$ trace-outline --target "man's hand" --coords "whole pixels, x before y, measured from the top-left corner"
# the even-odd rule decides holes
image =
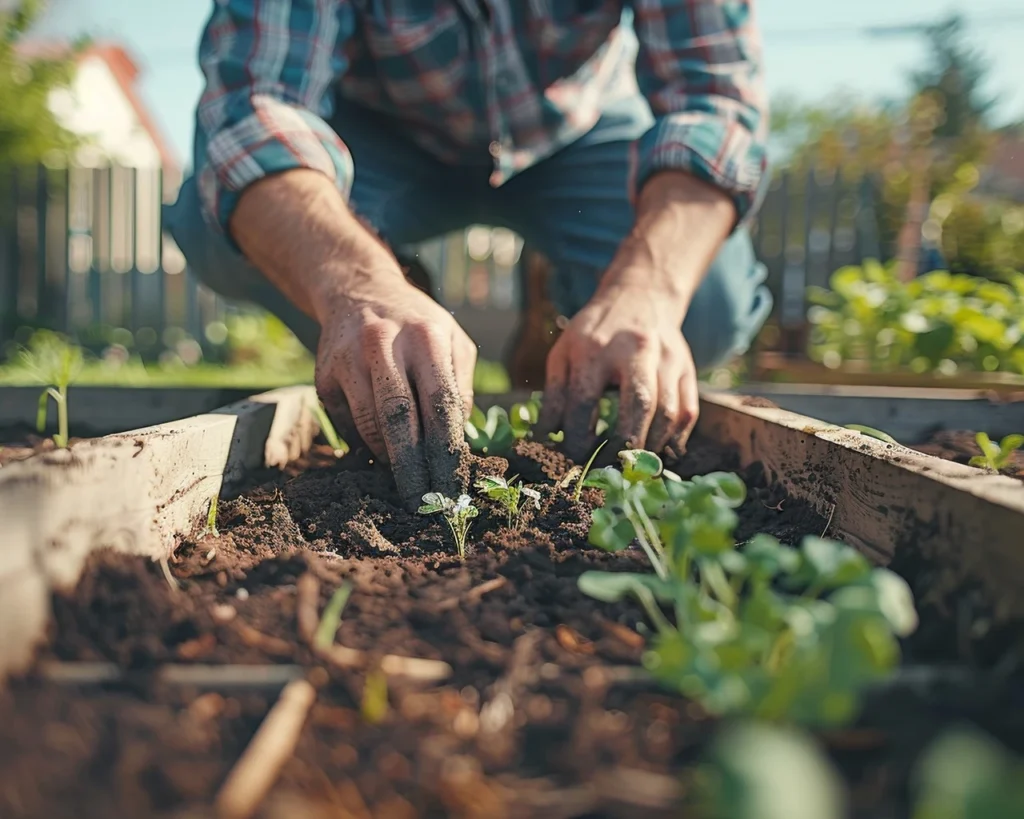
[[[477,349],[447,311],[407,281],[393,253],[353,215],[330,180],[314,170],[293,170],[263,179],[244,190],[230,222],[231,233],[250,260],[286,297],[321,326],[316,372],[317,389],[328,411],[345,432],[355,430],[378,458],[391,463],[400,495],[414,509],[425,492],[436,491],[452,496],[460,489],[455,473],[460,453],[465,450],[464,419],[472,405],[472,382]]]
[[[380,276],[383,287],[364,286],[355,294],[339,296],[324,310],[316,368],[316,387],[329,413],[343,422],[350,418],[360,437],[376,456],[392,465],[399,494],[409,506],[416,505],[427,491],[439,491],[451,497],[459,493],[455,472],[464,442],[464,420],[473,404],[473,375],[478,349],[448,312],[420,290],[392,276]]]
[[[569,323],[549,354],[542,414],[537,430],[541,433],[563,430],[567,455],[580,462],[594,449],[597,405],[607,386],[618,386],[620,397],[617,445],[659,451],[668,446],[681,452],[697,418],[698,400],[695,366],[681,328],[691,301],[706,270],[735,222],[735,208],[727,195],[683,172],[665,171],[651,177],[640,194],[635,227],[623,242],[592,299]]]

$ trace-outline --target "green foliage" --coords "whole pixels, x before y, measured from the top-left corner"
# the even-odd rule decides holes
[[[808,296],[813,305],[807,315],[812,328],[809,352],[812,358],[834,368],[848,361],[868,362],[875,371],[909,370],[916,373],[936,373],[951,375],[959,371],[1008,372],[1024,374],[1024,346],[1020,342],[1024,329],[1024,273],[1007,274],[1007,284],[943,271],[934,271],[904,283],[897,278],[894,267],[867,261],[862,267],[844,267],[831,276],[831,289],[809,288]]]
[[[376,668],[367,673],[364,685],[360,711],[363,720],[372,725],[380,724],[386,719],[389,711],[389,701],[387,675],[380,668]]]
[[[858,432],[886,443],[899,444],[893,437],[881,430],[861,424],[847,424],[844,428]]]
[[[585,572],[577,581],[582,592],[608,603],[632,595],[642,604],[656,630],[643,664],[664,687],[695,699],[713,714],[748,714],[768,721],[791,721],[821,725],[843,724],[855,716],[861,690],[885,677],[899,661],[898,639],[916,629],[917,618],[909,588],[901,578],[885,569],[873,569],[862,555],[845,545],[818,537],[806,537],[798,550],[762,533],[738,550],[733,535],[738,519],[736,510],[746,499],[746,487],[736,474],[719,472],[684,480],[664,470],[660,459],[651,452],[630,450],[620,452],[621,471],[609,467],[591,472],[585,483],[604,491],[604,506],[594,510],[589,543],[609,551],[621,551],[637,540],[655,569],[655,576]],[[663,605],[673,611],[674,623],[662,612]]]
[[[478,509],[472,505],[472,500],[469,495],[463,494],[455,501],[439,493],[433,492],[425,494],[422,498],[423,504],[419,507],[418,512],[425,515],[441,514],[450,528],[460,559],[464,561],[466,553],[465,543],[472,519],[478,516]]]
[[[216,524],[218,511],[218,495],[214,495],[210,500],[207,518],[206,527],[204,534],[206,536],[219,537],[219,532]]]
[[[333,451],[335,457],[341,457],[348,453],[349,449],[347,443],[340,438],[326,410],[320,401],[316,401],[313,406],[313,412],[322,433]]]
[[[485,414],[475,405],[465,425],[465,433],[467,441],[474,452],[490,455],[500,455],[508,451],[517,439],[516,432],[510,422],[508,414],[501,406],[492,406]]]
[[[536,509],[540,509],[540,493],[535,489],[524,486],[522,482],[514,483],[514,479],[508,480],[499,476],[487,476],[478,480],[475,485],[480,493],[491,500],[497,502],[506,513],[507,517],[507,524],[509,528],[521,526],[522,521],[521,514],[529,504]],[[525,497],[526,503],[522,502]]]
[[[29,347],[21,350],[21,361],[23,366],[32,376],[35,381],[46,386],[40,397],[37,426],[41,433],[46,425],[48,400],[53,399],[58,409],[58,432],[54,437],[55,444],[61,448],[67,447],[69,439],[68,404],[68,388],[75,380],[82,369],[83,361],[82,351],[78,346],[71,344],[58,334],[43,331],[34,334]]]
[[[313,640],[313,647],[318,651],[326,651],[332,646],[341,623],[342,615],[344,609],[352,592],[352,585],[344,581],[333,594],[324,610],[315,632]]]
[[[1008,466],[1014,453],[1024,445],[1024,434],[1011,434],[1006,436],[997,444],[991,440],[988,434],[984,432],[978,432],[975,437],[977,444],[982,451],[982,455],[973,457],[969,460],[970,465],[998,471]]]
[[[0,98],[5,102],[0,108],[0,169],[40,163],[54,152],[66,153],[74,148],[77,142],[76,138],[60,125],[50,108],[50,93],[69,85],[76,67],[73,53],[54,58],[24,58],[17,50],[17,45],[42,15],[46,4],[41,0],[16,0],[13,4],[4,4],[4,10],[0,10]]]

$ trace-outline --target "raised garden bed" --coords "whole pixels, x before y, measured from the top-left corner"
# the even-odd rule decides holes
[[[508,470],[549,487],[521,531],[511,532],[488,506],[474,523],[466,564],[459,563],[444,524],[401,510],[388,473],[354,455],[336,461],[325,446],[312,447],[311,392],[295,388],[186,422],[90,442],[0,469],[0,511],[13,544],[0,579],[0,659],[13,676],[0,700],[0,816],[200,816],[226,814],[260,788],[224,788],[229,775],[289,679],[309,681],[288,688],[301,710],[307,691],[317,692],[293,753],[256,816],[677,816],[694,783],[695,764],[720,726],[695,704],[659,689],[641,668],[644,611],[632,601],[606,605],[581,594],[576,579],[586,569],[643,570],[636,550],[609,554],[586,545],[596,490],[583,490],[580,501],[553,487],[569,465],[540,446],[519,444]],[[853,729],[819,735],[850,785],[855,816],[904,816],[909,774],[921,750],[943,727],[971,718],[1020,751],[1024,729],[1011,710],[1009,677],[990,674],[1024,620],[1020,527],[1024,520],[1024,488],[1019,483],[766,406],[764,400],[706,395],[697,436],[685,459],[671,466],[684,477],[720,469],[740,471],[750,492],[739,512],[738,541],[766,531],[791,544],[805,535],[837,537],[905,574],[916,592],[923,625],[904,645],[904,671],[870,697],[860,722]],[[320,613],[344,581],[353,584],[333,649],[326,655],[311,648]],[[388,713],[379,719],[381,683],[367,668],[385,672]],[[220,495],[216,535],[206,531],[210,499]],[[504,463],[477,465],[480,474],[505,472]],[[49,641],[32,655],[47,621]],[[172,591],[159,559],[181,587]]]

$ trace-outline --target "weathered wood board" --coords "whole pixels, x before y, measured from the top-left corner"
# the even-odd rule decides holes
[[[318,429],[311,408],[316,395],[310,387],[292,387],[266,393],[210,413],[163,425],[82,442],[69,449],[49,452],[0,467],[0,677],[28,662],[49,614],[50,590],[74,584],[89,553],[98,548],[108,547],[157,559],[168,557],[182,540],[204,524],[211,500],[262,465],[281,466],[307,449]]]
[[[884,564],[900,549],[911,549],[949,569],[933,593],[940,596],[967,580],[983,587],[999,621],[1024,617],[1024,482],[926,455],[805,416],[775,408],[764,408],[741,396],[708,391],[703,394],[698,432],[737,449],[742,466],[760,461],[771,480],[779,483],[792,495],[810,502],[820,513],[830,518],[829,531]]]

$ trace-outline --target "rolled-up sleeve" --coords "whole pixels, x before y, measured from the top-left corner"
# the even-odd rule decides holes
[[[314,169],[327,175],[347,198],[353,179],[352,157],[344,144],[327,122],[332,107],[331,85],[347,68],[341,47],[354,31],[354,15],[349,0],[218,0],[200,42],[200,63],[206,82],[198,107],[196,123],[205,146],[205,161],[195,172],[205,219],[227,235],[227,224],[242,192],[252,183],[268,175],[296,168]]]
[[[742,224],[753,216],[762,179],[766,176],[768,112],[762,69],[760,36],[754,21],[753,0],[633,0],[634,26],[638,42],[637,81],[655,116],[655,124],[637,144],[636,190],[657,170],[683,170],[718,187],[733,199]]]

